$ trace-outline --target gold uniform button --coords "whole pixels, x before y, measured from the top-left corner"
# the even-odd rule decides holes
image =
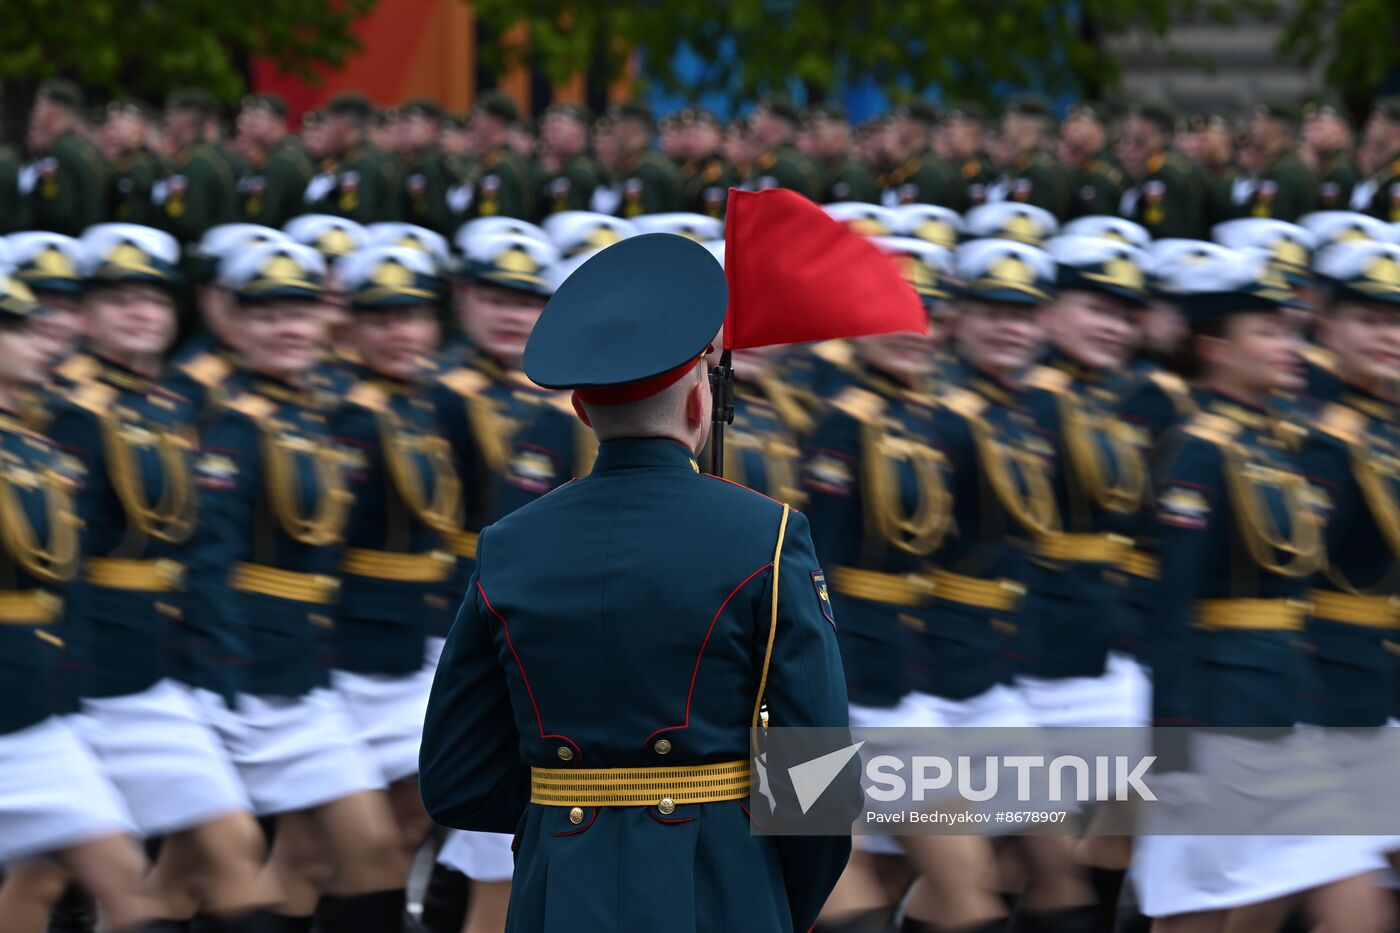
[[[661,814],[665,815],[669,815],[673,813],[675,809],[675,804],[671,798],[667,797],[661,799],[657,806]]]
[[[654,751],[660,755],[668,755],[672,749],[672,744],[668,739],[662,738],[656,741],[653,746]]]
[[[584,814],[582,808],[577,806],[571,808],[569,812],[568,817],[571,823],[576,825],[581,823],[584,818]]]
[[[560,746],[557,750],[557,757],[564,762],[571,761],[574,757],[574,752],[569,746]]]

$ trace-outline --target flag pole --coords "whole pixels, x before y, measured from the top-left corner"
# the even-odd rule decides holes
[[[712,428],[710,440],[711,460],[708,471],[711,475],[724,476],[724,427],[734,421],[734,381],[731,350],[723,349],[718,364],[709,374],[712,394]]]

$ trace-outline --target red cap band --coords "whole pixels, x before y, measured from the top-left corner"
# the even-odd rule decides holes
[[[610,386],[582,387],[573,390],[574,396],[584,404],[596,406],[611,406],[629,404],[652,396],[659,393],[677,382],[693,369],[706,354],[702,354],[673,369],[645,379]]]

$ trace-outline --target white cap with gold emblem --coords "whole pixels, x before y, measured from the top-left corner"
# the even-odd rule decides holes
[[[964,221],[956,211],[942,206],[923,204],[908,204],[889,209],[895,216],[894,226],[891,232],[896,235],[915,238],[950,249],[955,249],[960,241],[964,232]]]
[[[620,241],[637,235],[638,229],[631,221],[605,214],[588,211],[564,211],[546,218],[543,225],[549,239],[565,257],[588,253],[610,246]]]
[[[1055,290],[1056,268],[1053,258],[1042,249],[1012,240],[992,238],[971,241],[960,246],[954,254],[954,270],[959,282],[957,293],[962,296],[987,301],[1023,304],[1039,304],[1052,300]]]
[[[965,233],[968,238],[995,238],[1018,241],[1038,247],[1058,232],[1059,223],[1051,213],[1034,205],[1004,201],[981,205],[967,212],[964,218]]]
[[[702,244],[714,240],[722,239],[724,235],[724,221],[700,213],[683,212],[667,213],[647,214],[632,218],[631,223],[639,233],[669,233],[686,237]]]
[[[549,242],[514,234],[500,234],[474,239],[468,243],[464,259],[464,273],[477,283],[539,294],[551,294],[551,283],[544,273],[546,269],[559,261],[559,251]]]

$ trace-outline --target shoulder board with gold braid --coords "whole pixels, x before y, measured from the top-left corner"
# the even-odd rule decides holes
[[[254,420],[258,420],[269,417],[277,411],[277,404],[266,397],[249,392],[245,392],[229,400],[227,404],[227,408],[241,413]]]
[[[491,380],[483,374],[473,369],[465,367],[458,367],[439,376],[440,381],[459,394],[466,396],[475,395],[489,387]]]
[[[119,395],[118,390],[106,383],[92,382],[84,382],[79,384],[70,397],[74,404],[82,408],[104,417],[111,415],[111,407]]]
[[[1368,421],[1365,415],[1348,406],[1335,402],[1328,405],[1320,414],[1317,420],[1317,429],[1350,445],[1360,444],[1364,436]]]
[[[222,355],[211,352],[205,352],[187,361],[180,366],[180,371],[198,383],[209,389],[221,385],[232,372],[232,364]]]
[[[360,381],[346,394],[346,401],[372,411],[379,412],[387,410],[388,406],[388,397],[383,388],[370,381]]]
[[[970,421],[980,421],[987,406],[986,399],[974,392],[958,387],[949,387],[940,399],[944,407]]]
[[[832,400],[832,405],[858,421],[869,422],[880,416],[886,407],[886,401],[877,394],[858,387],[848,387]]]
[[[1184,431],[1189,435],[1223,447],[1233,446],[1235,436],[1241,429],[1241,425],[1233,419],[1206,412],[1196,414],[1185,426]]]
[[[834,339],[817,343],[810,348],[813,355],[831,364],[842,367],[847,367],[852,364],[854,357],[854,351],[848,340]]]
[[[1178,415],[1187,415],[1195,412],[1196,407],[1186,382],[1177,374],[1163,370],[1154,370],[1149,375],[1148,379],[1172,399]]]
[[[1035,366],[1025,377],[1024,382],[1027,387],[1040,389],[1063,395],[1068,392],[1071,386],[1071,377],[1062,370],[1049,366]]]
[[[98,362],[89,355],[82,353],[78,353],[70,356],[55,368],[56,375],[73,382],[79,382],[87,380],[96,375],[100,368]]]
[[[1330,350],[1315,344],[1306,344],[1297,352],[1309,363],[1329,373],[1335,374],[1337,370],[1335,354]]]

